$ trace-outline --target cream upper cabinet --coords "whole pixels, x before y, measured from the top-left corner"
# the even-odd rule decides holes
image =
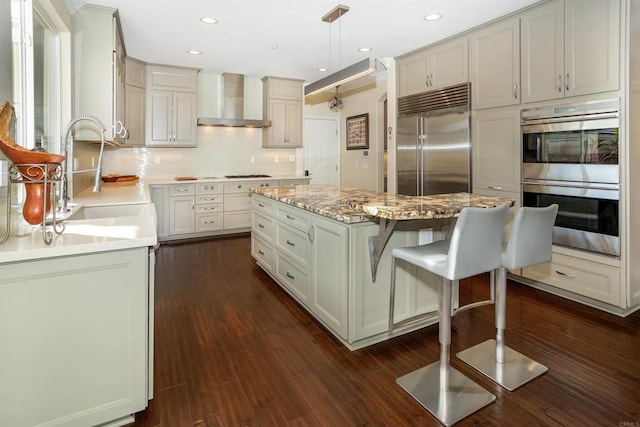
[[[106,128],[105,139],[124,142],[127,132],[125,125],[125,89],[125,66],[124,59],[126,54],[117,10],[100,6],[84,5],[73,16],[74,76],[74,110],[76,115],[90,115],[100,120]],[[75,124],[76,139],[100,141],[102,136],[97,127],[88,121],[82,121]]]
[[[197,70],[193,69],[147,65],[146,118],[146,146],[182,147],[193,147],[197,145],[197,97],[196,93],[197,79]]]
[[[402,58],[398,59],[398,96],[401,97],[468,81],[468,39],[465,37],[422,50]]]
[[[520,104],[520,19],[514,18],[489,26],[471,34],[469,38],[470,48],[470,75],[472,95],[472,105],[474,109],[495,107]]]
[[[474,190],[481,189],[520,193],[520,107],[514,106],[497,108],[477,110],[472,113],[472,158],[473,184]]]
[[[132,58],[127,58],[125,62],[125,122],[128,133],[124,145],[135,146],[145,145],[146,133],[146,128],[145,124],[146,120],[146,64]]]
[[[302,147],[303,101],[303,90],[302,81],[298,80],[263,77],[263,119],[271,121],[271,126],[263,129],[263,147],[296,148]]]
[[[522,15],[521,21],[522,99],[524,103],[615,90],[619,89],[620,29],[620,0],[567,0],[553,2],[534,9]]]

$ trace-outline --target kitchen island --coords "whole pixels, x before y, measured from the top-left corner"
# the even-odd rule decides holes
[[[513,200],[462,193],[417,197],[411,197],[329,186],[296,185],[253,189],[252,255],[263,269],[350,349],[354,350],[437,322],[438,290],[439,278],[414,266],[398,261],[395,322],[417,315],[425,314],[421,321],[392,331],[388,329],[391,249],[395,247],[411,246],[436,240],[448,231],[452,220],[466,206],[489,207],[505,204],[513,205]]]
[[[0,425],[15,426],[50,425],[123,425],[133,420],[131,415],[145,408],[152,392],[153,347],[153,297],[154,247],[157,243],[155,214],[147,186],[141,183],[103,184],[100,194],[89,190],[74,199],[73,213],[61,234],[54,234],[50,246],[44,243],[40,226],[23,236],[11,236],[0,248],[0,408]]]

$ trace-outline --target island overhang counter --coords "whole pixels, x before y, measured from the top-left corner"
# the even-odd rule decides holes
[[[253,189],[252,254],[259,266],[349,348],[357,349],[437,322],[438,278],[403,262],[398,263],[395,317],[397,321],[425,313],[424,320],[392,331],[388,329],[391,251],[395,247],[412,246],[438,240],[465,206],[492,207],[502,204],[514,205],[514,200],[463,193],[413,197],[333,186],[297,185]]]

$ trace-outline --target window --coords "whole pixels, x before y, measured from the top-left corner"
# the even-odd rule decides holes
[[[0,70],[0,100],[9,100],[14,107],[16,115],[15,128],[10,131],[17,143],[26,147],[33,147],[37,143],[42,142],[43,147],[49,151],[59,152],[60,136],[60,81],[59,77],[60,63],[60,45],[58,33],[50,23],[47,15],[39,5],[41,1],[35,0],[36,6],[29,0],[0,0],[0,61],[3,65]]]

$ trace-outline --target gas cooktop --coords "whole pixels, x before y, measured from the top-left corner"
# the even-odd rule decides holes
[[[272,177],[270,175],[260,174],[246,174],[244,175],[225,175],[225,178],[233,179],[234,178],[268,178]]]

